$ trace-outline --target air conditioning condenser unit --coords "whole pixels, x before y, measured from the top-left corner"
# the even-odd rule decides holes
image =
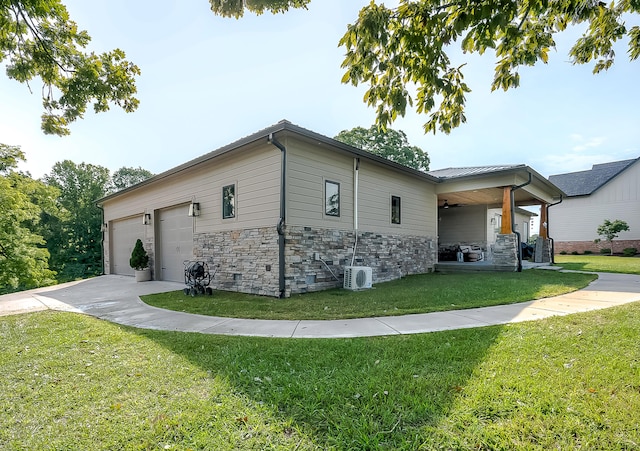
[[[345,268],[343,288],[353,290],[367,289],[372,287],[372,267],[356,266],[348,266]]]

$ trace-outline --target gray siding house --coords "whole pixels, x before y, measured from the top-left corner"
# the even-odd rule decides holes
[[[128,261],[136,239],[141,238],[150,257],[153,279],[184,282],[184,261],[206,261],[214,274],[212,288],[283,297],[293,294],[342,286],[346,266],[364,266],[372,268],[373,282],[388,281],[408,275],[434,271],[437,266],[442,206],[446,199],[465,199],[463,210],[499,208],[508,219],[519,205],[548,205],[563,193],[526,165],[487,168],[449,177],[414,170],[284,121],[97,201],[104,211],[104,271],[108,274],[133,274]],[[486,235],[486,217],[477,223],[485,235],[476,235],[474,226],[458,235],[460,244],[471,241],[487,250],[490,245],[500,268],[512,271],[518,270],[518,233],[513,228],[511,219],[502,221],[500,245],[490,243]]]
[[[640,248],[640,158],[593,165],[590,170],[553,175],[548,178],[566,193],[566,197],[562,202],[550,210],[552,221],[551,231],[553,235],[555,252],[579,252],[590,251],[597,252],[602,248],[610,246],[607,242],[593,243],[598,238],[597,227],[603,223],[605,219],[614,220],[618,219],[626,221],[631,229],[627,232],[622,232],[614,242],[615,251],[619,252],[628,247]]]

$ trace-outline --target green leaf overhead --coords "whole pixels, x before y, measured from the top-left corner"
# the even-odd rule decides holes
[[[244,15],[245,10],[259,15],[265,12],[278,13],[282,13],[294,8],[306,8],[306,5],[312,0],[209,0],[212,11],[217,15],[225,17],[232,17],[239,18]]]
[[[0,62],[5,63],[7,76],[31,87],[30,83],[35,79],[42,83],[42,99],[44,110],[42,117],[42,129],[46,134],[65,135],[70,134],[69,125],[76,120],[83,117],[90,104],[96,113],[109,110],[111,105],[117,105],[127,112],[135,111],[139,103],[136,97],[135,77],[140,74],[139,68],[127,60],[124,51],[117,49],[99,54],[85,50],[91,39],[86,31],[79,30],[75,22],[71,20],[65,7],[59,0],[0,0]]]
[[[354,23],[350,24],[339,43],[345,50],[343,83],[368,86],[363,101],[376,110],[376,123],[384,129],[410,108],[429,116],[423,128],[428,132],[448,132],[466,122],[465,101],[470,89],[464,78],[464,64],[452,61],[452,55],[460,48],[463,52],[483,54],[490,49],[494,54],[496,65],[491,88],[506,90],[520,85],[520,68],[548,62],[550,50],[555,48],[555,35],[573,25],[583,24],[587,28],[568,53],[573,64],[592,64],[595,73],[608,69],[615,61],[614,43],[626,40],[629,60],[636,60],[640,55],[640,27],[627,25],[626,20],[637,18],[640,8],[639,0],[622,0],[609,3],[593,0],[400,0],[395,7],[387,7],[381,2],[373,0],[361,10]],[[70,123],[84,116],[90,106],[96,112],[104,112],[114,104],[129,112],[137,109],[136,78],[141,72],[136,65],[128,61],[123,51],[116,49],[99,54],[87,50],[91,37],[71,20],[61,0],[0,0],[0,62],[5,63],[7,76],[28,85],[36,80],[42,83],[42,129],[47,134],[68,135]],[[218,16],[241,18],[244,14],[283,13],[293,9],[307,8],[311,0],[209,0],[211,10]]]
[[[381,2],[373,0],[360,10],[356,21],[350,25],[338,44],[347,50],[342,65],[345,70],[341,82],[369,86],[362,100],[376,110],[376,124],[384,130],[399,116],[404,116],[408,107],[429,116],[424,128],[425,132],[448,132],[466,122],[465,109],[466,94],[471,90],[464,80],[463,64],[454,64],[450,57],[458,46],[466,53],[484,54],[488,50],[493,50],[496,60],[495,73],[490,89],[506,90],[520,86],[519,68],[548,62],[550,50],[555,48],[554,36],[572,25],[587,24],[587,29],[569,52],[573,64],[593,63],[594,74],[607,69],[613,64],[615,57],[613,46],[620,39],[627,38],[629,59],[636,60],[640,54],[640,26],[627,27],[624,20],[640,12],[640,2],[636,0],[614,1],[608,4],[597,0],[399,0],[397,7],[387,7]],[[215,14],[240,18],[246,10],[260,14],[265,11],[282,12],[295,7],[305,7],[308,1],[282,0],[233,1],[209,0]]]
[[[376,110],[376,123],[384,129],[398,117],[405,115],[407,106],[413,106],[420,113],[429,114],[429,119],[424,125],[425,132],[448,132],[466,121],[464,110],[466,93],[471,92],[463,77],[463,65],[454,65],[449,56],[458,44],[464,52],[484,54],[489,49],[495,53],[496,65],[491,90],[519,87],[520,81],[519,67],[548,62],[549,51],[555,48],[554,35],[572,25],[588,23],[587,30],[570,51],[573,65],[594,62],[594,73],[608,69],[614,61],[613,43],[628,37],[629,58],[635,61],[640,53],[640,31],[637,26],[626,28],[624,15],[640,13],[638,0],[625,0],[608,4],[593,0],[457,0],[453,1],[431,0],[401,0],[396,8],[389,8],[380,3],[373,1],[361,10],[356,21],[349,25],[339,44],[347,50],[342,66],[346,70],[342,82],[356,85],[365,84],[369,86],[363,101]]]

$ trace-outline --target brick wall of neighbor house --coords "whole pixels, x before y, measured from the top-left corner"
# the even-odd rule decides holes
[[[208,263],[210,273],[216,272],[210,286],[214,289],[233,291],[270,296],[279,296],[278,259],[278,235],[275,227],[270,227],[194,234],[194,250],[196,260],[202,260]]]
[[[343,230],[287,226],[286,231],[286,287],[287,294],[315,291],[343,286],[344,267],[351,264],[353,254],[354,232]],[[395,279],[408,275],[432,272],[436,261],[436,247],[434,238],[422,236],[409,236],[359,232],[354,265],[373,267],[373,282],[378,283]],[[322,261],[314,260],[314,253],[318,253]]]
[[[514,271],[517,270],[518,257],[517,248],[517,236],[514,234],[497,234],[496,241],[493,247],[493,263],[495,266],[512,267]]]
[[[586,251],[590,251],[595,254],[599,254],[601,249],[608,249],[612,246],[606,241],[602,241],[598,243],[591,241],[554,241],[554,251],[555,255],[565,252],[569,254],[576,252],[582,254]],[[613,244],[614,253],[622,253],[623,249],[628,248],[636,248],[640,252],[640,240],[622,240],[614,239]]]

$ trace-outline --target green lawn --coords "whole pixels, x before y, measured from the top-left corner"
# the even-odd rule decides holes
[[[602,255],[556,255],[554,259],[556,264],[563,267],[565,269],[585,271],[610,272],[632,274],[640,274],[640,256],[636,257],[604,256]]]
[[[484,450],[547,449],[631,450],[640,447],[640,354],[638,348],[640,302],[621,307],[525,323],[406,336],[329,340],[279,339],[215,336],[190,333],[135,330],[74,313],[44,312],[0,318],[0,449],[183,450],[303,450],[318,449],[353,450],[480,449]]]
[[[546,270],[528,270],[520,273],[501,272],[444,274],[436,273],[412,276],[390,282],[377,284],[370,290],[355,292],[342,289],[335,289],[293,296],[286,299],[278,299],[233,292],[216,291],[213,296],[189,296],[180,291],[143,296],[142,300],[148,304],[167,309],[214,316],[268,319],[338,319],[411,314],[489,306],[521,302],[571,292],[588,285],[597,276],[585,274],[569,274]]]

